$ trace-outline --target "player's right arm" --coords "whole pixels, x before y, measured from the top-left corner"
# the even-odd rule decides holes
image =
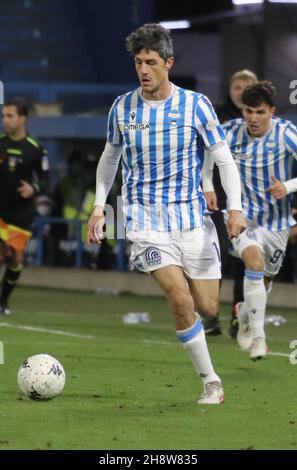
[[[103,152],[98,162],[96,176],[96,196],[93,210],[87,226],[87,242],[92,243],[101,244],[104,234],[103,228],[105,223],[104,207],[110,190],[113,184],[117,171],[122,151],[123,138],[118,125],[118,104],[121,98],[122,97],[118,97],[113,104],[109,112],[107,130],[107,141]]]
[[[104,234],[103,228],[105,223],[104,208],[108,194],[113,184],[121,156],[122,151],[122,147],[118,145],[113,145],[107,142],[104,150],[98,163],[96,175],[96,196],[93,210],[87,226],[87,242],[92,243],[101,244]]]

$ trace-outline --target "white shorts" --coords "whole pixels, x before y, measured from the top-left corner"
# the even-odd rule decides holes
[[[263,254],[265,262],[264,270],[266,275],[273,278],[280,270],[285,254],[289,234],[289,230],[284,230],[276,232],[272,232],[257,224],[254,221],[246,220],[247,224],[247,229],[235,239],[231,239],[232,247],[231,255],[241,258],[243,251],[250,246],[258,246]]]
[[[186,276],[191,279],[221,279],[221,263],[218,239],[215,227],[211,219],[208,216],[205,221],[205,227],[196,228],[195,230],[182,232],[152,232],[146,233],[127,231],[127,238],[132,242],[130,260],[131,269],[137,269],[143,272],[148,273],[170,265],[174,265],[181,266]]]

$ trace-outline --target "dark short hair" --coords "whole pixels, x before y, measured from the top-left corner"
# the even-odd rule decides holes
[[[140,27],[135,31],[129,34],[129,35],[126,39],[126,46],[128,51],[134,56],[138,53],[143,49],[156,51],[165,62],[171,57],[173,56],[173,43],[172,38],[169,31],[160,25],[158,24],[150,23],[144,25]]]
[[[252,107],[256,107],[260,106],[264,101],[268,106],[273,107],[275,106],[276,90],[272,83],[268,81],[259,81],[259,82],[247,86],[244,90],[241,98],[244,105]]]
[[[13,106],[16,108],[18,115],[27,117],[29,112],[29,108],[27,104],[23,98],[19,97],[14,97],[6,102],[3,107],[8,106]]]

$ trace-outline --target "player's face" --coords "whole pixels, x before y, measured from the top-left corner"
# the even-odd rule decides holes
[[[15,106],[4,106],[2,110],[2,122],[4,130],[8,135],[11,135],[17,132],[21,129],[22,129],[25,124],[26,120],[26,116],[21,116],[19,115]]]
[[[164,99],[168,96],[166,94],[169,82],[168,73],[173,64],[173,58],[169,58],[166,63],[156,51],[143,49],[134,57],[136,70],[144,96],[147,99]],[[165,96],[161,95],[165,92]]]
[[[252,107],[244,105],[243,108],[243,114],[246,121],[249,134],[253,137],[260,137],[266,134],[270,127],[271,123],[271,119],[275,112],[275,108],[270,106],[263,102],[260,106],[256,107]]]
[[[237,108],[241,109],[243,105],[241,99],[242,94],[245,88],[249,85],[253,84],[254,82],[253,80],[249,80],[235,79],[232,83],[229,90],[231,99],[234,104]]]

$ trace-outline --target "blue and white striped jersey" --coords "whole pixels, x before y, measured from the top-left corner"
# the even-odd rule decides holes
[[[170,97],[154,107],[145,101],[142,97],[140,88],[121,96],[116,99],[109,114],[107,140],[111,145],[122,145],[122,167],[123,185],[122,192],[127,230],[154,230],[158,231],[191,230],[202,225],[205,203],[200,184],[204,153],[204,149],[225,142],[225,134],[209,101],[204,95],[180,88],[173,85],[172,93]]]
[[[249,137],[244,119],[231,120],[223,125],[228,143],[238,168],[241,177],[243,212],[247,218],[253,220],[270,231],[279,231],[289,228],[296,223],[291,215],[291,195],[277,201],[267,190],[272,183],[271,177],[274,176],[282,182],[292,178],[293,158],[297,159],[297,129],[290,121],[273,117],[270,130],[263,136],[259,138]]]

